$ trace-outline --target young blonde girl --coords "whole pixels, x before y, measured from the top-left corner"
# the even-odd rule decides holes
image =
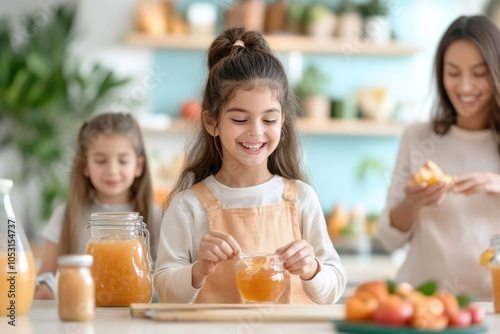
[[[57,256],[68,254],[84,254],[87,243],[90,238],[90,231],[86,226],[91,213],[108,211],[139,212],[143,217],[151,236],[151,254],[155,261],[161,215],[161,210],[154,206],[150,173],[140,127],[130,114],[106,113],[97,116],[82,125],[79,131],[76,152],[72,166],[66,204],[57,207],[43,233],[45,241],[42,263],[37,280],[37,290],[34,298],[40,299],[53,298],[55,290],[55,274],[57,270]]]
[[[168,206],[163,220],[154,283],[161,302],[215,302],[238,303],[243,302],[236,289],[235,260],[243,253],[278,253],[283,259],[287,270],[291,275],[290,282],[279,303],[334,303],[345,289],[345,273],[337,253],[328,237],[324,218],[319,201],[312,187],[305,183],[300,161],[300,147],[296,130],[294,100],[282,64],[273,54],[260,33],[234,28],[225,31],[214,40],[208,52],[209,73],[204,92],[202,123],[198,137],[187,156],[185,168],[167,202]]]

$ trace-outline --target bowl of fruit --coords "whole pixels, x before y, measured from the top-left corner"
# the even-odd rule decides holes
[[[397,283],[390,281],[375,280],[363,283],[357,287],[353,295],[347,298],[345,302],[345,319],[334,321],[337,331],[343,333],[369,333],[374,334],[407,333],[448,333],[452,334],[467,333],[486,333],[487,329],[484,324],[485,310],[477,305],[472,304],[472,298],[466,295],[455,295],[449,292],[439,291],[436,281],[429,281],[416,288],[407,283]]]

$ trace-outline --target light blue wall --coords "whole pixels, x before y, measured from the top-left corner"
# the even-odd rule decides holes
[[[305,67],[309,64],[317,64],[330,79],[328,94],[333,99],[343,98],[363,87],[386,86],[397,101],[405,103],[409,102],[417,105],[428,96],[430,91],[432,59],[436,45],[443,31],[453,19],[462,14],[469,14],[464,1],[452,0],[405,0],[403,1],[390,1],[393,5],[390,18],[394,28],[394,32],[400,41],[419,48],[420,52],[414,56],[400,57],[377,57],[333,55],[304,55],[303,62]],[[313,185],[317,191],[325,212],[329,213],[335,202],[342,201],[348,208],[358,204],[363,204],[369,212],[379,213],[383,208],[386,194],[399,143],[399,137],[386,137],[317,136],[303,135],[303,139],[308,173]],[[160,67],[161,71],[170,73],[152,93],[152,112],[177,115],[182,101],[191,98],[200,98],[206,74],[204,52],[191,52],[156,50],[154,57],[155,64]],[[357,172],[363,159],[375,157],[387,167],[384,173],[369,171],[366,178],[360,183]],[[280,58],[287,68],[287,54],[279,54]],[[425,114],[429,113],[428,107],[414,112]]]

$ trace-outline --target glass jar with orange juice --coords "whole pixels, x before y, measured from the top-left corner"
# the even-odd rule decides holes
[[[34,258],[29,244],[21,224],[16,219],[12,207],[9,194],[13,186],[13,181],[6,179],[0,179],[0,197],[2,200],[0,207],[0,316],[7,317],[9,324],[16,326],[16,317],[27,313],[31,306],[35,288],[35,283],[36,275]]]
[[[500,235],[493,235],[490,241],[491,248],[483,253],[483,257],[490,256],[489,265],[491,275],[492,287],[494,308],[496,313],[500,313]]]
[[[237,286],[240,294],[244,302],[251,303],[273,303],[277,302],[285,290],[287,284],[286,277],[287,275],[284,269],[284,262],[279,255],[271,254],[242,254],[238,262],[237,281]]]
[[[87,244],[86,253],[93,256],[92,274],[95,282],[96,296],[96,306],[128,306],[132,303],[145,303],[150,302],[152,295],[152,286],[151,275],[152,263],[149,250],[149,233],[139,213],[135,212],[103,212],[92,214],[89,220],[89,226],[91,230],[91,238]]]

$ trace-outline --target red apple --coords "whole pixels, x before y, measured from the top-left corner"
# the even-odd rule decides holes
[[[465,309],[461,309],[448,315],[449,319],[449,325],[452,326],[463,328],[469,327],[472,321],[472,316],[470,312]]]
[[[200,102],[196,100],[187,100],[182,104],[181,109],[180,115],[185,118],[190,119],[195,119],[195,120],[200,118],[202,108]]]
[[[397,295],[389,295],[387,298],[381,301],[373,316],[374,321],[377,323],[387,325],[402,325],[400,326],[406,325],[409,323],[412,317],[414,309],[413,305],[409,302]]]
[[[477,306],[471,305],[464,310],[467,310],[471,315],[471,324],[480,324],[484,321],[486,313],[484,309]]]

